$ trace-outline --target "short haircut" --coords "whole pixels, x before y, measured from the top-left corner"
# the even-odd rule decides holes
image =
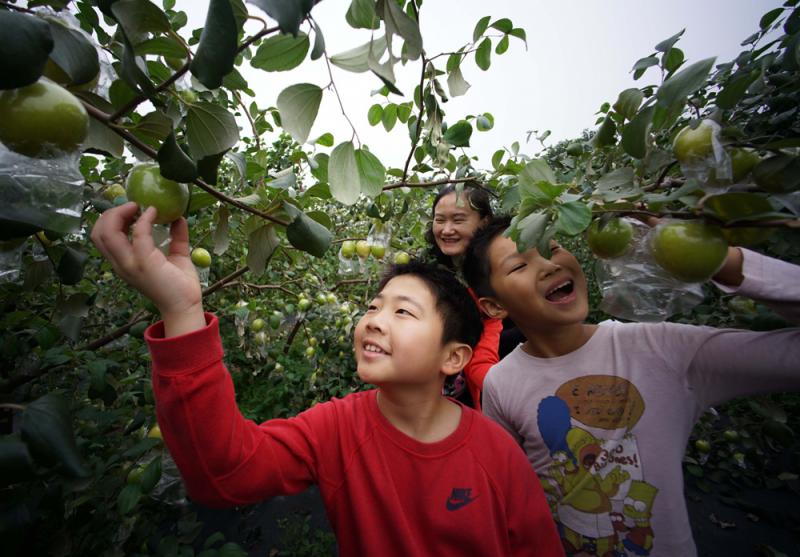
[[[466,281],[477,297],[496,296],[491,286],[491,265],[489,255],[489,247],[495,238],[503,234],[511,224],[511,217],[506,215],[499,215],[490,219],[488,223],[474,235],[466,252],[462,270]]]
[[[483,325],[477,305],[465,286],[457,279],[453,273],[436,265],[417,260],[413,260],[408,263],[391,265],[385,272],[378,286],[378,294],[382,291],[390,280],[398,276],[409,275],[419,278],[427,285],[435,300],[437,309],[443,320],[442,345],[452,341],[468,344],[472,349],[476,345],[483,331]]]
[[[425,234],[425,239],[429,246],[427,252],[428,256],[433,259],[449,268],[454,268],[451,257],[444,255],[439,248],[435,240],[433,233],[433,223],[436,207],[441,199],[449,194],[459,192],[458,198],[464,197],[467,201],[470,209],[478,213],[480,218],[491,218],[493,214],[490,197],[488,190],[482,187],[467,184],[462,187],[458,185],[448,184],[440,189],[437,193],[434,199],[431,210],[431,220]]]

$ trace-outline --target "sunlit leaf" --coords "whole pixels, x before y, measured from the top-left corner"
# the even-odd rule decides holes
[[[322,89],[315,85],[307,83],[301,83],[285,88],[278,96],[276,104],[281,116],[282,127],[299,143],[305,143],[316,118],[322,98]]]

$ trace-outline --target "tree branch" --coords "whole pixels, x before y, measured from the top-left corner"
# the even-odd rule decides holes
[[[108,117],[108,122],[113,123],[123,116],[134,110],[140,104],[145,101],[150,97],[155,95],[161,92],[174,83],[178,79],[188,71],[191,58],[187,58],[186,63],[170,77],[159,85],[156,88],[152,95],[148,95],[143,93],[136,96],[118,110]]]
[[[419,140],[421,133],[422,120],[424,113],[424,100],[423,96],[424,80],[427,62],[424,53],[421,56],[422,68],[419,87],[420,101],[419,113],[416,122],[416,133],[411,148],[404,166],[403,174],[401,182],[406,182],[408,177],[408,169]]]
[[[89,114],[103,123],[131,144],[135,146],[156,161],[159,155],[155,150],[141,141],[127,130],[121,129],[110,122],[108,115],[85,101],[82,101]],[[285,222],[259,210],[248,206],[241,202],[228,196],[212,187],[199,178],[192,181],[197,186],[222,202],[232,205],[246,212],[259,216],[264,219],[278,225],[286,227],[289,223]]]
[[[426,182],[406,182],[405,180],[387,185],[383,187],[383,191],[404,187],[415,188],[427,188],[447,184],[474,182],[482,186],[481,182],[473,177],[466,178],[450,178]]]

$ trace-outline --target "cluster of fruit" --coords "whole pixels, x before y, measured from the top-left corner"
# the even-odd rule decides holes
[[[356,241],[350,240],[345,240],[342,244],[340,250],[340,255],[346,259],[352,259],[356,256],[362,260],[365,260],[371,256],[378,260],[383,260],[386,253],[386,246],[382,244],[371,244],[366,240],[360,240]],[[404,251],[396,251],[393,257],[393,262],[400,264],[409,263],[410,257],[408,253]]]

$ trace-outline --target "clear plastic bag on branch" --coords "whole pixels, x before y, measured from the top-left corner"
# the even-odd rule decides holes
[[[340,275],[351,275],[358,274],[360,270],[360,265],[359,258],[355,255],[352,254],[348,257],[344,252],[344,245],[339,249],[338,256],[338,260],[339,264],[338,271]]]
[[[8,150],[4,145],[0,144],[0,221],[6,221],[10,227],[17,223],[51,231],[62,235],[78,231],[80,226],[82,209],[84,179],[78,168],[77,154],[66,154],[60,158],[42,159],[27,157]]]
[[[667,274],[655,261],[650,251],[650,227],[634,220],[634,236],[632,249],[620,257],[606,260],[598,259],[596,263],[595,277],[602,296],[601,309],[612,316],[636,322],[660,322],[678,313],[687,312],[702,302],[704,298],[701,284],[683,282]]]
[[[680,162],[681,171],[687,179],[693,179],[700,183],[726,189],[733,179],[733,168],[731,158],[721,142],[721,126],[712,120],[702,120],[694,131],[687,127],[677,135],[675,150]]]
[[[391,227],[389,223],[386,223],[379,220],[375,220],[367,236],[367,241],[370,246],[382,246],[388,250],[391,238]]]

